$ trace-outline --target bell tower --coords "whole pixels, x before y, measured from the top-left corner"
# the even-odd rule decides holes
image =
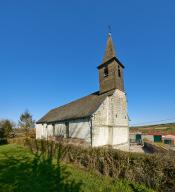
[[[112,40],[111,33],[108,34],[107,44],[103,60],[101,65],[98,66],[99,74],[100,93],[101,94],[115,89],[119,89],[119,90],[124,92],[124,67],[122,63],[118,60],[113,44]]]

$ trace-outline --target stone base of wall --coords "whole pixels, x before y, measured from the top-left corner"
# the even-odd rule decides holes
[[[113,145],[112,148],[124,151],[129,151],[129,143],[127,142],[128,143],[124,143],[117,145]]]
[[[70,144],[76,146],[85,147],[89,147],[91,146],[90,142],[85,141],[87,140],[76,138],[66,138],[58,136],[56,137],[51,136],[47,138],[49,139],[47,140],[50,140],[56,142],[60,142],[60,141],[66,144]]]

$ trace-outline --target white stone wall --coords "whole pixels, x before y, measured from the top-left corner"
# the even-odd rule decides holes
[[[91,127],[89,119],[85,118],[87,119],[82,119],[70,121],[69,124],[69,134],[71,138],[85,139],[88,143],[89,142],[91,141],[91,137],[90,133],[91,131]]]
[[[36,124],[36,139],[46,139],[47,137],[47,124]]]
[[[112,144],[114,145],[118,145],[122,144],[127,143],[129,138],[128,137],[129,133],[128,131],[128,127],[124,127],[120,126],[121,127],[115,126],[117,127],[113,127],[113,140]]]
[[[84,139],[88,142],[92,141],[91,140],[90,131],[90,123],[88,119],[83,119],[79,120],[73,120],[69,121],[69,136],[72,138]],[[49,124],[37,124],[36,127],[36,138],[39,139],[45,138],[46,140],[49,136],[53,136],[54,132],[55,132],[55,136],[62,136],[66,137],[66,127],[64,122],[60,123],[56,123],[55,125]],[[55,128],[55,131],[54,130]]]
[[[119,126],[128,126],[128,117],[127,106],[127,102],[125,93],[119,90],[116,90],[114,94],[111,98],[110,103],[110,108],[112,109],[109,109],[109,114],[110,112],[112,113],[113,111],[112,118],[113,116],[113,121],[114,125]]]
[[[92,146],[94,147],[103,146],[108,144],[108,127],[103,125],[101,126],[96,126],[98,125],[94,126],[93,127],[92,136],[93,134],[92,141]]]
[[[109,98],[107,97],[97,110],[93,115],[92,120],[92,128],[93,126],[92,135],[92,146],[95,147],[106,145],[108,144],[109,131],[108,130],[108,117],[109,119],[108,112]]]
[[[64,122],[60,123],[57,123],[53,126],[55,126],[55,131],[54,136],[61,136],[65,137],[66,131],[66,127]],[[52,135],[53,137],[53,134]]]
[[[48,124],[46,130],[47,133],[45,134],[49,137],[50,136],[53,136],[53,128],[52,124]]]
[[[36,138],[39,139],[46,139],[50,136],[53,136],[54,130],[53,125],[51,124],[37,124],[36,127]],[[55,135],[62,135],[64,136],[65,132],[64,134],[65,130],[65,124],[61,123],[57,123],[55,126]]]
[[[114,94],[110,96],[108,96],[98,109],[93,115],[92,121],[93,127],[93,146],[111,145],[117,148],[117,145],[120,149],[124,148],[124,150],[129,149],[129,130],[128,121],[127,106],[127,102],[125,93],[119,90],[116,90]]]
[[[36,139],[40,139],[41,137],[42,128],[42,124],[36,124]]]

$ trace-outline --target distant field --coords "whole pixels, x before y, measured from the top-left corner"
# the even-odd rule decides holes
[[[143,133],[155,133],[159,132],[163,134],[171,134],[175,135],[175,123],[169,123],[167,124],[160,124],[156,125],[142,126],[130,127],[130,132],[134,132],[139,131]]]
[[[18,145],[11,144],[7,145],[0,146],[0,192],[11,192],[16,191],[25,192],[29,191],[36,192],[50,192],[54,191],[67,192],[77,192],[81,191],[88,192],[132,192],[136,191],[149,192],[153,192],[153,190],[147,189],[142,185],[138,185],[125,181],[115,180],[108,177],[102,176],[97,174],[93,172],[88,172],[80,169],[71,165],[61,164],[61,166],[57,166],[51,162],[47,159],[43,159],[30,153],[29,151],[22,147]]]

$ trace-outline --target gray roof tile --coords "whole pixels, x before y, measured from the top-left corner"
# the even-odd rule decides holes
[[[67,104],[51,110],[52,111],[50,111],[38,121],[37,120],[37,124],[42,123],[46,123],[59,122],[69,120],[85,118],[85,117],[89,117],[95,112],[105,99],[108,96],[113,94],[114,92],[114,90],[108,92],[107,93],[99,94],[99,92],[96,92],[84,97]]]

